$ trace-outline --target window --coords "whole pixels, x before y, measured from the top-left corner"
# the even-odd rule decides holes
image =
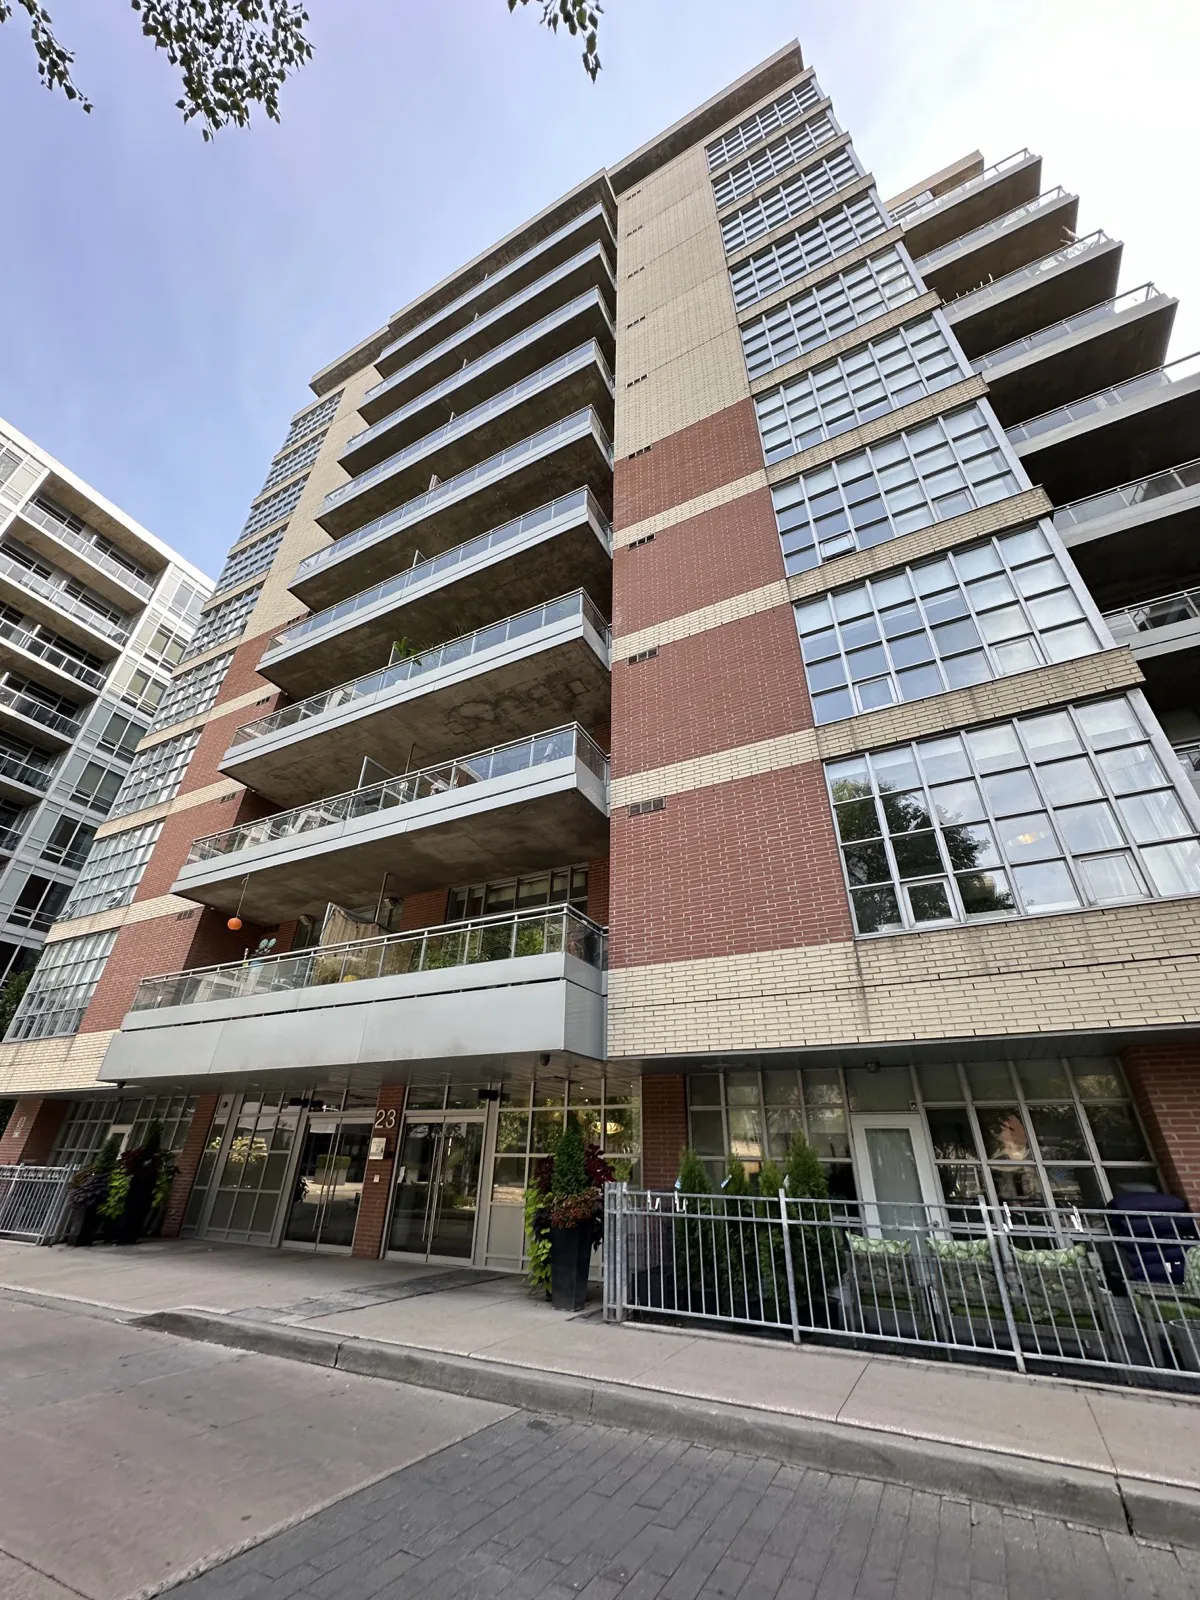
[[[147,731],[146,724],[115,711],[110,717],[98,741],[98,748],[107,753],[113,753],[123,760],[131,760],[136,747]]]
[[[764,149],[752,158],[730,169],[720,177],[713,180],[714,199],[718,207],[723,207],[810,155],[839,135],[840,131],[829,113],[822,113]]]
[[[132,899],[162,828],[162,821],[157,821],[110,835],[96,842],[72,891],[67,909],[70,916],[78,917],[128,904]]]
[[[527,1184],[564,1125],[565,1115],[570,1111],[577,1117],[587,1142],[598,1144],[620,1180],[636,1179],[641,1147],[640,1104],[629,1082],[598,1074],[584,1075],[573,1065],[570,1082],[538,1080],[531,1084],[506,1084],[500,1094],[491,1198],[494,1206],[522,1206]],[[407,1105],[414,1110],[414,1098],[422,1108],[440,1102],[441,1089],[411,1091]],[[452,1084],[446,1097],[453,1106],[463,1090]]]
[[[274,532],[239,550],[228,558],[220,573],[213,594],[218,594],[255,576],[269,568],[282,541],[284,529],[280,528]]]
[[[200,586],[180,573],[175,581],[167,603],[168,616],[180,619],[188,637],[210,592],[207,586]]]
[[[790,574],[809,569],[839,554],[869,547],[1004,498],[1025,487],[1005,454],[1000,437],[979,405],[970,405],[774,487],[772,493],[786,569]]]
[[[81,867],[87,856],[96,832],[95,825],[63,815],[58,819],[45,845],[40,852],[42,859],[57,863],[69,868]]]
[[[917,297],[921,292],[897,250],[891,248],[772,310],[741,328],[743,348],[750,377],[755,378]]]
[[[144,655],[153,660],[171,667],[177,666],[183,657],[189,637],[186,633],[176,631],[164,623],[158,626],[144,648]]]
[[[795,610],[815,722],[822,724],[898,702],[916,700],[1088,653],[1098,648],[1097,639],[1043,530],[1033,526],[796,606]]]
[[[112,1127],[130,1127],[124,1148],[133,1150],[143,1144],[151,1122],[159,1122],[162,1132],[162,1149],[175,1154],[182,1149],[194,1112],[195,1099],[187,1096],[167,1096],[118,1099],[111,1097],[72,1103],[58,1135],[51,1158],[54,1164],[81,1165],[90,1162],[106,1141]]]
[[[222,643],[240,633],[262,590],[262,583],[236,595],[205,612],[183,659],[187,660],[218,644]]]
[[[568,904],[586,914],[588,894],[588,867],[578,866],[451,890],[446,919],[451,922],[527,909],[543,905]]]
[[[6,1036],[10,1040],[33,1039],[73,1033],[78,1029],[116,939],[116,929],[51,943],[45,946]]]
[[[736,305],[740,309],[761,299],[886,230],[887,220],[874,194],[867,193],[758,252],[732,269],[730,275]]]
[[[751,145],[800,116],[823,97],[815,79],[810,79],[796,86],[770,104],[747,118],[707,146],[708,167],[710,172],[739,155]]]
[[[265,499],[260,500],[253,506],[240,536],[245,537],[289,516],[299,500],[307,479],[307,474]]]
[[[26,879],[8,916],[10,923],[40,931],[46,931],[60,914],[70,890],[70,885],[41,875],[30,875]]]
[[[111,811],[113,818],[123,816],[173,798],[179,787],[202,730],[193,730],[163,741],[139,752],[130,767]]]
[[[226,673],[233,658],[232,651],[179,674],[170,684],[150,730],[156,731],[208,710],[214,704]]]
[[[108,813],[121,787],[123,773],[94,761],[88,761],[82,769],[71,793],[70,799],[102,814]]]
[[[0,762],[5,773],[20,782],[44,789],[47,785],[52,758],[44,752],[10,735],[0,733]]]
[[[860,349],[802,375],[756,399],[755,405],[765,458],[769,464],[856,427],[963,379],[971,374],[934,317],[930,317],[877,338]]]
[[[803,1133],[824,1166],[834,1195],[852,1199],[855,1193],[844,1084],[837,1068],[808,1068],[804,1069],[699,1073],[687,1076],[690,1142],[717,1184],[724,1178],[727,1159],[738,1159],[754,1173],[767,1155],[782,1161],[797,1133]]]
[[[54,521],[89,544],[102,555],[115,562],[146,584],[153,585],[153,576],[112,541],[96,531],[46,497],[40,495],[35,497],[34,504]]]
[[[339,391],[328,396],[293,420],[281,449],[304,437],[315,429],[323,426],[331,421],[337,410],[343,391]]]
[[[152,676],[145,668],[137,667],[130,674],[128,683],[121,693],[122,700],[133,705],[145,714],[152,714],[162,699],[167,687],[165,682]]]
[[[300,471],[311,466],[320,452],[327,430],[321,430],[297,448],[278,458],[271,467],[260,492],[263,493]]]
[[[862,176],[861,169],[852,149],[846,146],[806,169],[775,189],[746,205],[720,225],[726,255],[731,254],[815,206]]]
[[[53,727],[57,718],[62,718],[74,724],[80,713],[79,705],[18,673],[7,671],[0,674],[0,686],[6,692],[5,699],[18,712],[39,721],[46,721]],[[64,732],[72,731],[63,727]],[[50,713],[48,718],[42,713]]]
[[[857,932],[862,935],[998,916],[1038,914],[1161,896],[1200,893],[1200,844],[1197,829],[1130,698],[1117,697],[827,763],[826,774]]]

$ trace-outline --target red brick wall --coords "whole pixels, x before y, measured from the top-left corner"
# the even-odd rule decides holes
[[[66,1100],[55,1100],[36,1097],[22,1097],[17,1100],[0,1143],[0,1166],[21,1163],[36,1165],[46,1164],[70,1103]]]
[[[678,1175],[681,1155],[688,1142],[685,1083],[682,1075],[650,1075],[641,1078],[642,1114],[642,1183],[648,1189],[671,1189]]]
[[[609,919],[610,891],[610,862],[608,856],[588,862],[588,888],[587,915],[594,921],[605,926]]]
[[[173,1238],[178,1237],[219,1099],[215,1092],[197,1097],[194,1114],[182,1148],[177,1158],[177,1171],[168,1199],[161,1231],[162,1237]]]
[[[405,896],[397,926],[399,930],[420,929],[442,924],[446,919],[449,891],[446,887]]]
[[[614,475],[614,528],[620,529],[763,468],[763,457],[753,403],[749,397],[655,443],[648,452],[616,461]]]
[[[368,1162],[352,1247],[352,1256],[373,1259],[381,1256],[390,1202],[396,1150],[400,1131],[406,1087],[403,1083],[382,1084],[377,1100],[376,1119],[381,1123],[375,1136],[383,1136],[386,1141],[386,1154],[382,1160]]]
[[[1123,1064],[1157,1160],[1170,1191],[1187,1200],[1192,1209],[1200,1212],[1200,1039],[1184,1042],[1152,1041],[1129,1048],[1123,1055]]]

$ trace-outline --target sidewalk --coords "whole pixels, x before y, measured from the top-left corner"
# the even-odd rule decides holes
[[[56,1296],[121,1313],[208,1312],[208,1316],[152,1316],[149,1325],[180,1334],[476,1396],[770,1453],[846,1471],[1028,1507],[1112,1527],[1129,1523],[1145,1535],[1200,1546],[1200,1401],[916,1360],[634,1325],[606,1326],[593,1310],[569,1318],[530,1298],[521,1279],[472,1271],[193,1243],[155,1242],[128,1249],[42,1249],[0,1241],[0,1287],[27,1297]]]

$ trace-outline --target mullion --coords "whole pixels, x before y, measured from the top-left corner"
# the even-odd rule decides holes
[[[752,193],[754,189],[799,161],[804,160],[840,134],[840,130],[827,111],[804,123],[800,127],[741,164],[730,169],[712,183],[718,208]]]
[[[995,811],[983,780],[983,775],[968,739],[960,732],[952,736],[958,738],[975,782],[1002,862],[1010,893],[1015,901],[1018,915],[1027,916],[1036,914],[1026,908],[1024,898],[1016,882],[1013,866],[1002,843],[999,814]],[[1021,732],[1017,731],[1016,735],[1019,748],[1025,760],[1025,768],[1031,777],[1063,859],[1069,862],[1068,852],[1058,829],[1049,804],[1037,780],[1036,769]],[[1018,729],[1018,719],[1013,718],[998,725]],[[1078,891],[1079,885],[1074,872],[1067,866],[1072,881]],[[1080,909],[1086,902],[1080,894]]]

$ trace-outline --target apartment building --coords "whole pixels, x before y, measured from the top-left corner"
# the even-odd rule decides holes
[[[84,1007],[78,1038],[102,1064],[92,1092],[28,1080],[18,1158],[86,1156],[108,1130],[165,1115],[180,1164],[166,1229],[222,1240],[520,1266],[523,1186],[570,1108],[622,1171],[667,1186],[689,1141],[719,1174],[733,1155],[752,1166],[804,1129],[841,1195],[1101,1204],[1129,1188],[1171,1187],[1200,1207],[1200,793],[1199,363],[1168,351],[1175,301],[1152,285],[1121,286],[1121,241],[1077,228],[1078,196],[1044,181],[1040,155],[968,156],[886,200],[794,43],[438,284],[312,378],[147,743],[167,779],[104,831],[129,840],[120,909],[85,909],[54,928],[60,967],[30,993],[9,1039]],[[157,831],[144,859],[132,836]]]

